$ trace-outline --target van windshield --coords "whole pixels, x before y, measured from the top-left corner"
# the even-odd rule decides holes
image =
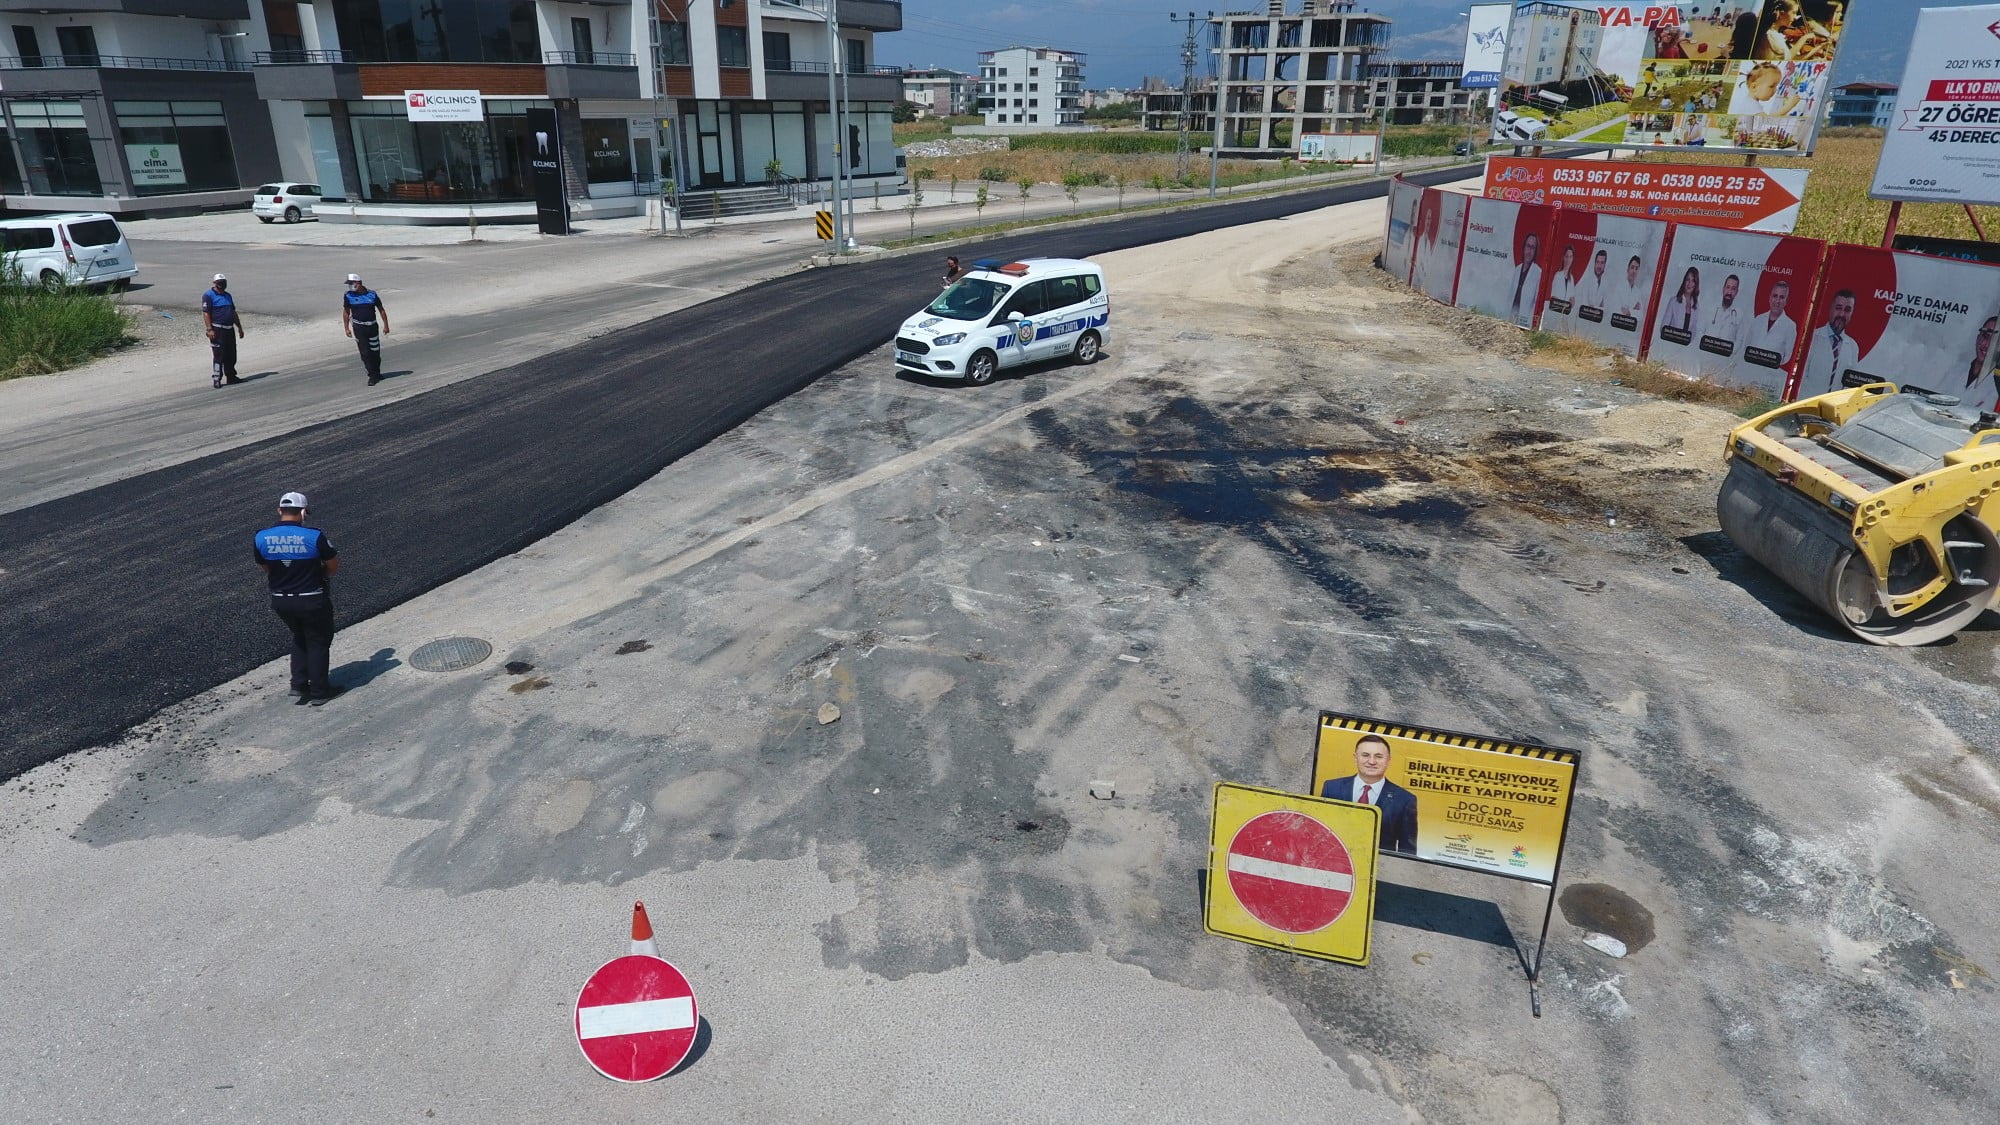
[[[926,312],[951,319],[969,321],[982,319],[991,313],[1010,290],[1008,285],[980,278],[967,277],[960,280],[946,290],[928,306]]]

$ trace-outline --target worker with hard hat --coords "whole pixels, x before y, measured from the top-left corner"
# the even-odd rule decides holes
[[[347,291],[343,294],[342,317],[344,332],[355,341],[366,372],[368,385],[375,385],[381,380],[381,335],[389,333],[390,329],[386,308],[378,293],[368,288],[358,274],[350,273],[347,277]]]

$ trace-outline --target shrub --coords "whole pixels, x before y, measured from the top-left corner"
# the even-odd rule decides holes
[[[981,168],[978,174],[978,180],[994,183],[1004,183],[1009,181],[1011,177],[1007,169],[999,167],[987,166]]]
[[[9,264],[0,278],[0,378],[51,373],[77,366],[104,351],[128,342],[128,317],[113,298],[78,287],[48,289],[24,284],[17,268]]]

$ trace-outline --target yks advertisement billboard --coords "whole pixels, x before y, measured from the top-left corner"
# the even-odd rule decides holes
[[[1459,265],[1467,208],[1471,197],[1455,192],[1428,188],[1419,204],[1412,252],[1413,258],[1410,280],[1411,287],[1446,304],[1452,304]]]
[[[1773,402],[1783,398],[1792,381],[1804,338],[1798,323],[1806,312],[1825,247],[1817,240],[1679,225],[1673,233],[1649,351],[1650,358],[1677,372],[1703,377],[1723,385],[1757,389]]]
[[[1575,208],[1564,208],[1557,219],[1556,260],[1540,328],[1594,340],[1636,358],[1643,347],[1667,224],[1645,219],[1597,214]]]
[[[1462,308],[1509,321],[1523,328],[1533,328],[1542,298],[1544,281],[1553,257],[1553,230],[1556,208],[1477,197],[1470,204],[1458,283],[1454,303]]]
[[[1796,397],[1808,397],[1856,383],[1884,380],[1959,396],[1965,405],[1992,410],[1998,396],[1993,374],[1995,333],[2000,327],[2000,267],[1852,245],[1834,246],[1812,315]]]
[[[1729,0],[1713,5],[1610,4],[1544,1],[1516,6],[1509,24],[1495,140],[1523,140],[1519,117],[1543,118],[1547,128],[1531,127],[1534,141],[1726,152],[1811,152],[1828,90],[1832,61],[1844,31],[1847,0]]]
[[[1966,203],[2000,203],[2000,77],[2000,5],[1919,9],[1903,76],[1878,162],[1870,194],[1875,198],[1899,200],[1944,200]]]

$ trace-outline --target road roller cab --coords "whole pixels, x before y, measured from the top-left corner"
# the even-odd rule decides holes
[[[1952,635],[1992,605],[2000,585],[2000,544],[1993,531],[2000,505],[2000,418],[1960,408],[1952,397],[1877,382],[1787,404],[1733,430],[1726,454],[1730,466],[1716,505],[1722,530],[1743,550],[1864,640],[1883,645],[1921,645]]]

